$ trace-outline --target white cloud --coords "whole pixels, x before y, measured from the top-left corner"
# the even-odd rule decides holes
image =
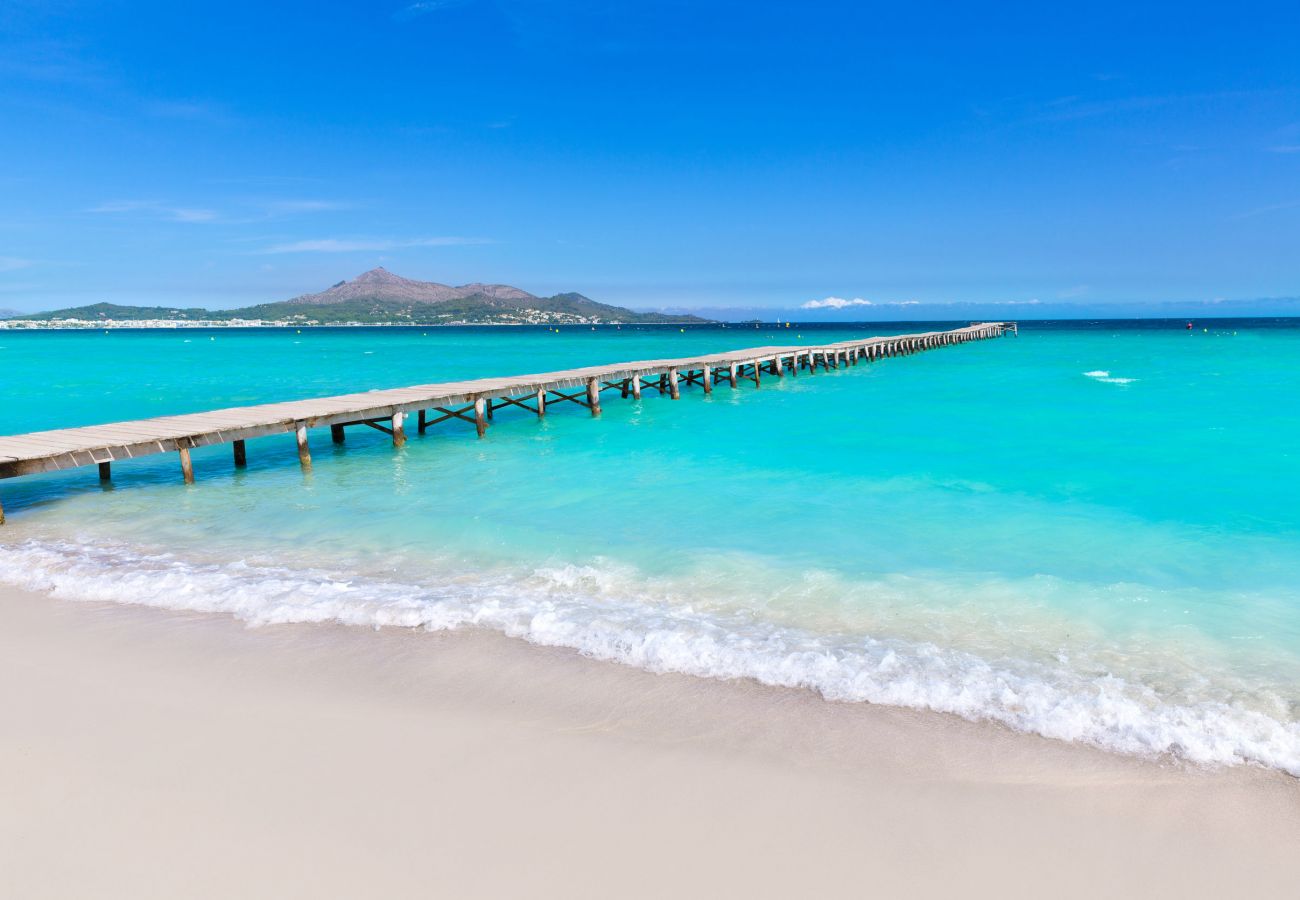
[[[173,220],[179,222],[211,222],[217,218],[217,213],[213,210],[197,208],[175,208],[164,211]]]
[[[465,5],[472,0],[418,0],[407,5],[393,14],[393,18],[398,21],[405,21],[444,9],[452,8]]]
[[[89,209],[88,212],[100,214],[117,214],[140,213],[175,222],[194,223],[208,223],[217,221],[219,217],[218,213],[212,209],[189,207],[178,207],[151,200],[107,201]]]
[[[450,236],[409,239],[343,239],[331,238],[299,241],[276,244],[259,251],[263,254],[273,254],[319,252],[326,253],[380,251],[419,247],[460,246],[490,243],[483,239]]]
[[[31,260],[8,256],[0,256],[0,272],[14,271],[26,268],[33,264]]]
[[[820,300],[809,301],[801,305],[801,309],[843,309],[848,307],[867,306],[875,305],[872,301],[860,298],[847,299],[833,296]]]
[[[346,204],[331,201],[313,200],[277,200],[267,203],[267,212],[272,215],[290,215],[299,213],[324,212],[342,210],[349,208]]]

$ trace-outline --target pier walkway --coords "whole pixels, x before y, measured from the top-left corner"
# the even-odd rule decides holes
[[[811,347],[760,347],[688,358],[626,362],[532,375],[488,378],[408,387],[7,436],[0,436],[0,479],[97,464],[101,480],[111,478],[111,462],[177,451],[184,481],[193,483],[192,448],[231,443],[235,467],[246,465],[246,439],[293,432],[303,468],[311,467],[308,429],[330,427],[333,441],[342,443],[347,426],[366,426],[390,434],[396,447],[404,444],[411,415],[420,434],[434,425],[453,419],[474,425],[482,438],[495,410],[517,405],[542,417],[555,402],[574,402],[600,415],[602,392],[618,391],[620,396],[639,399],[647,388],[677,399],[684,385],[699,385],[707,395],[719,381],[733,388],[748,380],[759,386],[763,377],[827,369],[1014,333],[1015,323],[980,323],[948,331],[878,337]],[[0,525],[5,521],[0,504]]]

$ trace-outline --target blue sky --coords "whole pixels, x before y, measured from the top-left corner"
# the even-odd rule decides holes
[[[6,0],[0,7],[0,307],[32,310],[100,301],[231,306],[288,298],[382,265],[404,276],[447,282],[503,281],[543,294],[567,289],[638,308],[793,308],[840,298],[809,315],[887,318],[951,303],[960,314],[1006,305],[1020,312],[1215,308],[1215,301],[1300,296],[1300,13],[1295,4],[935,4],[449,0],[382,3],[175,4]],[[1288,304],[1225,304],[1223,311],[1289,310]]]

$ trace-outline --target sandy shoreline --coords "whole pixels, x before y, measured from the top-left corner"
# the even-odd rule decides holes
[[[806,692],[647,673],[477,631],[445,634],[323,626],[246,627],[228,618],[69,602],[0,588],[0,895],[17,897],[706,896],[836,894],[1130,896],[1292,896],[1300,868],[1300,781],[1260,769],[1205,770],[1120,757],[933,714],[824,701]]]

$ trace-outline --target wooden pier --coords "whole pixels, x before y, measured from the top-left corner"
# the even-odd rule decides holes
[[[708,395],[720,381],[733,389],[746,382],[759,386],[763,377],[827,370],[1016,332],[1016,323],[980,323],[948,331],[878,337],[811,347],[761,347],[688,358],[618,363],[556,372],[425,385],[16,435],[0,437],[0,479],[95,465],[101,480],[111,479],[111,462],[176,451],[185,483],[194,483],[191,449],[218,444],[231,444],[235,467],[246,465],[248,439],[291,432],[295,437],[301,466],[311,468],[309,429],[329,427],[333,442],[343,442],[347,426],[371,427],[390,435],[396,447],[405,443],[413,415],[419,434],[436,424],[454,420],[473,425],[482,438],[495,411],[514,405],[542,417],[553,403],[571,401],[600,416],[602,392],[617,391],[620,397],[639,399],[647,388],[677,400],[684,386],[697,385]],[[0,504],[0,525],[5,521]]]

